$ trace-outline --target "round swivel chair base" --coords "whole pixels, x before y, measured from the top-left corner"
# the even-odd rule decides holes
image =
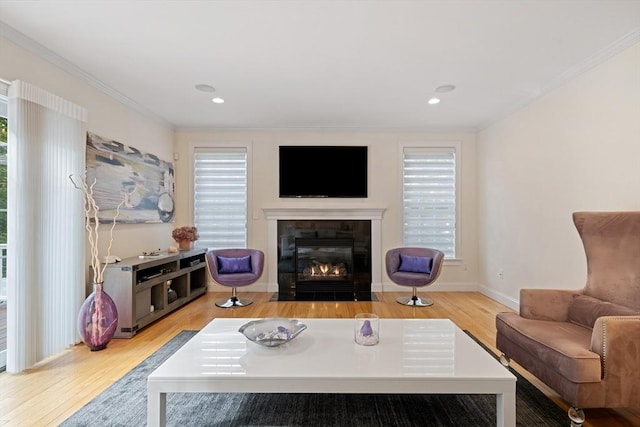
[[[396,301],[401,304],[409,306],[425,307],[433,305],[433,300],[426,298],[421,299],[420,297],[415,297],[412,296],[408,297],[399,297]]]
[[[230,297],[230,298],[216,302],[215,305],[222,308],[240,307],[247,306],[253,303],[253,301],[249,299],[245,298]]]

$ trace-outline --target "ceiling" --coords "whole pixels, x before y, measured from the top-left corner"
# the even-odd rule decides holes
[[[610,0],[320,1],[119,1],[4,0],[0,2],[0,30],[8,38],[42,55],[124,102],[179,129],[312,129],[390,131],[477,131],[506,116],[582,72],[640,40],[640,0]],[[436,94],[436,86],[455,84],[455,91],[437,94],[442,102],[430,106],[427,101]],[[214,85],[216,93],[200,92],[193,87],[198,84]],[[224,104],[211,103],[212,96],[224,97]]]

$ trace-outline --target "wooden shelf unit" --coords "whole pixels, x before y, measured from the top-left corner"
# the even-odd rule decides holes
[[[115,302],[118,312],[118,325],[114,338],[131,338],[137,331],[205,293],[207,281],[206,260],[205,261],[206,247],[174,253],[162,253],[158,256],[135,257],[124,259],[107,267],[104,274],[104,289]],[[177,299],[169,304],[168,293],[169,289],[173,289],[177,295]]]

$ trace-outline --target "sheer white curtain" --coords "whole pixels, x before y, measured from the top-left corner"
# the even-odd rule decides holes
[[[70,174],[79,175],[83,172],[85,163],[85,124],[88,115],[85,109],[25,82],[15,81],[9,87],[8,129],[8,232],[7,269],[8,293],[7,320],[7,372],[19,372],[79,341],[76,325],[77,314],[84,298],[85,249],[84,218],[81,192],[75,189],[68,178]]]

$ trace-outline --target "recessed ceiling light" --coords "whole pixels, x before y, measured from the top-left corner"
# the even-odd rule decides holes
[[[223,103],[225,102],[223,98],[217,97],[216,97],[212,99],[212,102],[219,104]]]
[[[433,97],[428,100],[428,104],[433,105],[437,104],[441,101],[439,100],[441,99]]]
[[[443,85],[436,87],[436,92],[441,93],[446,93],[455,90],[456,86],[451,84],[445,84],[447,85]]]
[[[194,86],[198,90],[203,92],[207,92],[212,93],[210,92],[215,92],[215,88],[213,86],[206,84],[198,84]]]

